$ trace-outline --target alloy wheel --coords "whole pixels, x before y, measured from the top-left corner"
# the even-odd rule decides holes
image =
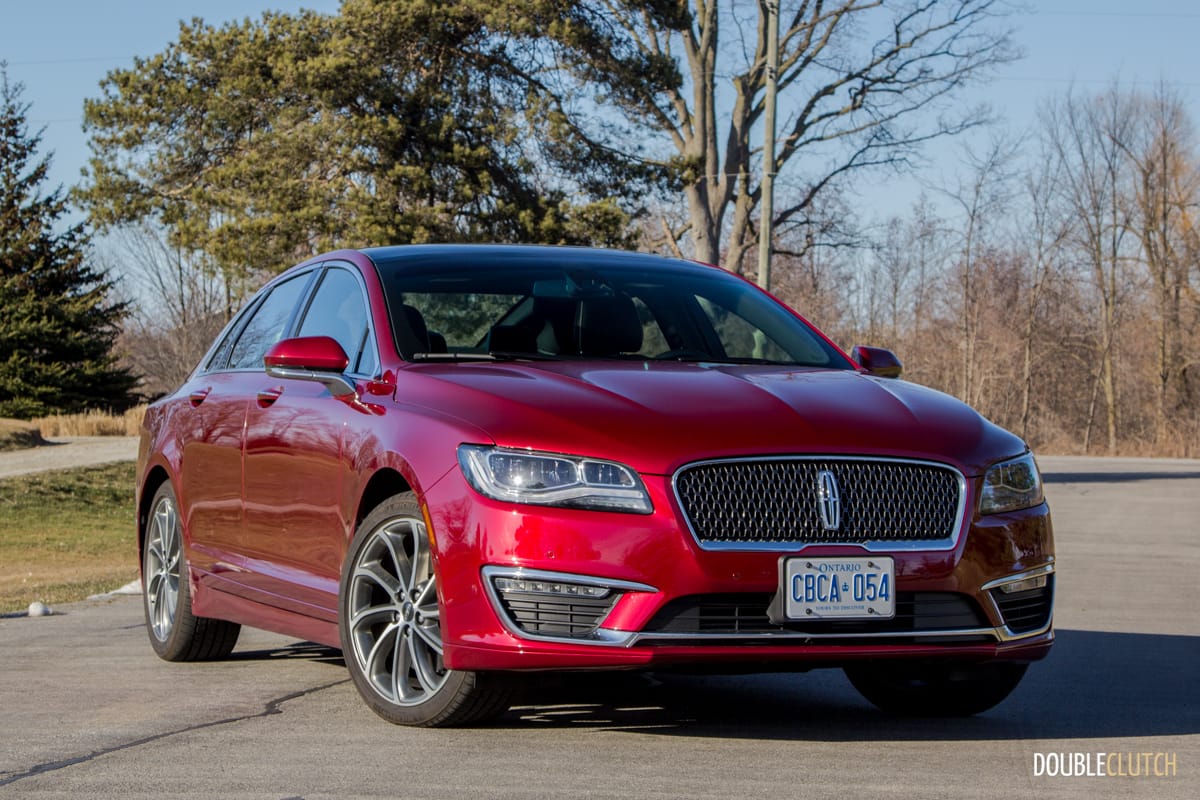
[[[147,607],[147,616],[153,636],[160,642],[166,642],[175,624],[179,595],[180,568],[182,557],[182,551],[178,511],[172,498],[164,495],[155,506],[151,517],[145,551],[143,572]]]
[[[386,700],[397,705],[411,706],[426,702],[443,687],[449,674],[444,664],[437,591],[425,525],[422,521],[410,518],[393,518],[382,523],[372,531],[358,552],[350,577],[347,609],[351,647],[358,666],[373,690]]]

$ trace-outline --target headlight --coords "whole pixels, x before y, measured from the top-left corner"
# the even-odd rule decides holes
[[[1044,499],[1041,478],[1031,452],[1023,456],[993,465],[985,472],[979,511],[983,514],[995,514],[1023,509],[1039,505]]]
[[[643,484],[635,472],[626,466],[612,462],[569,456],[464,444],[458,448],[459,463],[466,478],[477,491],[490,498],[517,503],[650,514],[653,508]]]

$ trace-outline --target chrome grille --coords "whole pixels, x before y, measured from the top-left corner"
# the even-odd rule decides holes
[[[952,541],[962,515],[965,482],[959,472],[948,467],[927,462],[823,457],[819,458],[751,459],[700,463],[682,468],[675,476],[675,491],[688,522],[701,547],[777,547],[815,543],[886,543],[890,545]],[[836,478],[840,507],[836,526],[831,529],[829,512],[820,510],[820,474],[827,471]]]

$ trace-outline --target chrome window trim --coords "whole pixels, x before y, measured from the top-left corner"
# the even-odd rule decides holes
[[[766,455],[702,460],[688,463],[678,468],[671,476],[671,485],[678,511],[697,546],[706,551],[793,552],[797,553],[809,547],[830,546],[855,546],[871,552],[951,551],[956,548],[971,521],[966,517],[968,489],[966,478],[961,471],[949,464],[927,460],[855,455],[817,454],[813,455]],[[788,541],[766,542],[705,542],[700,539],[684,506],[678,484],[681,473],[694,468],[713,465],[775,461],[802,462],[833,460],[872,463],[890,463],[936,467],[951,472],[958,482],[959,496],[956,512],[958,523],[951,536],[932,540],[848,542],[808,542]]]

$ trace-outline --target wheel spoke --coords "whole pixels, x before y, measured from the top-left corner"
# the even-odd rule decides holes
[[[148,617],[151,621],[152,628],[158,626],[158,603],[160,589],[159,585],[162,580],[161,575],[156,574],[152,574],[147,576],[144,590],[148,609]]]
[[[165,581],[168,613],[170,623],[174,620],[179,595],[178,586],[178,576],[174,575],[167,575]]]
[[[409,679],[413,664],[413,655],[411,647],[411,631],[406,628],[398,638],[393,664],[392,683],[397,704],[406,701],[420,700],[419,696],[414,696]]]
[[[437,691],[443,681],[442,677],[437,675],[433,667],[429,662],[430,654],[415,638],[410,636],[410,645],[412,652],[413,671],[418,681],[425,693],[431,695]],[[414,632],[420,632],[420,628],[414,628]]]
[[[359,564],[354,573],[354,578],[373,582],[384,590],[394,602],[403,594],[403,585],[377,563]]]
[[[410,560],[410,576],[408,584],[408,588],[415,593],[421,585],[431,575],[429,552],[424,525],[414,525],[411,533],[412,541],[413,556]]]
[[[149,559],[148,564],[148,571],[158,572],[162,570],[166,560],[161,548],[161,544],[160,539],[156,538],[149,543],[148,550]]]
[[[442,643],[440,637],[440,631],[435,627],[429,627],[416,625],[412,629],[426,646],[438,655],[442,655],[443,651]]]
[[[410,560],[404,550],[402,537],[390,532],[380,532],[379,538],[385,546],[390,558],[391,564],[381,564],[385,570],[390,566],[390,572],[395,575],[398,580],[400,588],[396,594],[406,594],[412,585],[409,581],[407,566]]]
[[[178,550],[176,539],[177,531],[177,521],[173,505],[166,505],[163,521],[163,550],[165,554],[171,554]]]
[[[433,601],[432,605],[436,606],[436,588],[434,580],[430,579],[419,585],[419,589],[411,602],[420,609],[430,605],[429,601],[432,595]]]
[[[372,621],[391,620],[399,611],[395,605],[383,605],[365,608],[357,612],[350,620],[350,627],[352,632],[357,632],[364,628],[369,628]]]
[[[159,580],[157,587],[154,606],[157,618],[157,626],[162,638],[165,638],[169,630],[168,626],[170,620],[167,614],[167,607],[168,603],[167,594],[167,586],[165,580]]]
[[[386,696],[391,688],[388,684],[390,676],[386,664],[380,662],[387,654],[391,646],[400,647],[398,639],[400,628],[395,624],[389,624],[374,641],[363,662],[363,670],[377,690]]]

